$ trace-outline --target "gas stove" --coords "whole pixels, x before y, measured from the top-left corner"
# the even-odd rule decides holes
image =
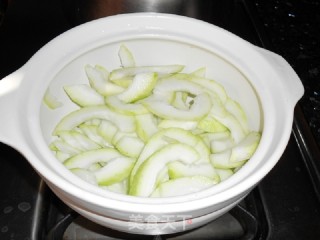
[[[306,114],[306,100],[302,100],[295,109],[293,129],[287,148],[277,165],[243,201],[229,212],[216,220],[202,227],[186,232],[160,236],[134,235],[102,227],[84,218],[73,211],[58,199],[45,184],[20,153],[10,147],[0,143],[0,239],[35,239],[102,239],[166,239],[170,240],[197,239],[280,240],[320,239],[320,150]],[[147,0],[125,1],[73,0],[60,1],[48,0],[15,0],[0,4],[3,8],[7,6],[6,12],[1,11],[0,40],[0,79],[21,66],[42,46],[56,36],[72,27],[99,17],[125,12],[151,11],[173,13],[198,18],[222,27],[255,44],[271,50],[280,49],[261,17],[264,11],[260,2],[238,0],[218,1],[204,0],[200,1],[190,0],[156,1]]]

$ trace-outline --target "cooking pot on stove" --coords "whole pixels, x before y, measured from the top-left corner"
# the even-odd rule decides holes
[[[182,231],[198,227],[224,214],[241,201],[277,163],[286,147],[291,133],[294,106],[303,94],[303,87],[298,77],[286,61],[278,55],[253,45],[227,31],[202,21],[176,15],[151,13],[135,13],[111,16],[83,24],[64,33],[51,41],[42,48],[20,69],[0,81],[0,140],[21,152],[57,196],[69,206],[87,218],[102,225],[126,232],[148,234],[162,234]],[[48,86],[59,99],[64,99],[61,89],[63,85],[84,81],[82,70],[86,63],[102,63],[111,68],[119,66],[114,53],[122,42],[128,43],[141,64],[158,64],[183,63],[192,70],[205,65],[209,74],[225,87],[230,96],[240,103],[247,114],[251,129],[262,132],[260,143],[253,157],[238,171],[230,178],[208,189],[192,194],[182,196],[163,198],[144,198],[123,195],[103,190],[80,179],[69,171],[57,160],[48,147],[54,126],[61,117],[72,110],[73,106],[64,101],[61,108],[51,111],[43,105],[43,98]],[[148,222],[151,216],[161,220],[156,222]]]

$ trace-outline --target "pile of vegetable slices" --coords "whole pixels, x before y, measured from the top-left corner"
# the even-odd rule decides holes
[[[190,73],[183,73],[184,65],[137,66],[134,56],[123,43],[119,49],[120,68],[109,71],[99,65],[85,65],[85,71],[89,84],[77,84],[64,86],[65,93],[79,108],[63,117],[53,131],[53,139],[49,146],[57,158],[72,172],[88,182],[114,192],[142,197],[168,197],[193,193],[210,187],[228,178],[250,159],[259,144],[261,133],[249,129],[245,112],[239,104],[228,96],[223,86],[215,81],[205,77],[206,69],[202,68]],[[53,96],[47,92],[44,98],[45,103],[52,108],[61,106]]]

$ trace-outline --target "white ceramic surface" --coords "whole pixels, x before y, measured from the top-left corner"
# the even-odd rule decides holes
[[[144,219],[150,216],[172,216],[169,221],[181,221],[181,215],[188,215],[197,222],[197,226],[205,223],[225,213],[249,192],[275,165],[281,156],[288,142],[292,127],[294,106],[303,94],[303,87],[300,80],[286,61],[276,54],[257,47],[222,29],[201,21],[176,15],[149,13],[138,13],[113,16],[87,23],[70,30],[50,42],[37,52],[21,69],[0,81],[0,140],[5,143],[14,147],[23,154],[56,194],[61,199],[84,215],[100,224],[125,231],[123,222],[130,221],[130,216],[139,215]],[[83,66],[88,63],[93,64],[100,64],[110,69],[120,66],[117,53],[120,43],[125,43],[133,53],[139,65],[166,64],[177,63],[186,65],[186,71],[191,71],[203,66],[207,67],[207,76],[223,84],[230,96],[240,102],[248,115],[250,126],[253,130],[261,130],[263,134],[257,151],[248,163],[229,179],[211,188],[201,192],[184,196],[161,199],[138,198],[108,192],[83,181],[68,171],[53,155],[48,148],[53,127],[63,115],[75,108],[65,96],[61,87],[66,84],[86,82]],[[56,110],[48,110],[41,102],[47,87],[64,103],[63,107]],[[128,232],[140,232],[134,229],[127,229]],[[145,234],[155,234],[145,229]]]

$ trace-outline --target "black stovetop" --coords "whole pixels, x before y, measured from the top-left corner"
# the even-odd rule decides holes
[[[117,9],[103,8],[102,4],[110,1],[103,0],[27,0],[11,0],[4,18],[0,26],[0,79],[22,66],[38,49],[60,33],[86,21],[109,14],[123,12],[152,10],[153,11],[170,12],[202,19],[227,29],[255,44],[267,48],[284,56],[300,76],[307,92],[295,109],[295,117],[292,134],[288,145],[278,164],[239,206],[217,220],[199,229],[187,233],[153,237],[129,235],[99,226],[75,214],[56,197],[55,197],[20,153],[0,142],[0,239],[153,239],[250,239],[285,240],[320,239],[320,160],[319,145],[320,141],[319,122],[320,101],[319,34],[316,34],[320,21],[320,4],[316,1],[299,0],[291,1],[268,1],[256,0],[252,1],[236,0],[219,1],[207,0],[178,0],[157,2],[149,0],[123,1]]]
[[[301,101],[301,105],[306,118],[314,136],[320,145],[320,36],[319,32],[320,18],[320,2],[316,0],[301,0],[279,1],[274,0],[270,1],[254,0],[258,14],[265,28],[271,43],[273,51],[277,52],[289,61],[303,82],[305,87],[305,94]]]

